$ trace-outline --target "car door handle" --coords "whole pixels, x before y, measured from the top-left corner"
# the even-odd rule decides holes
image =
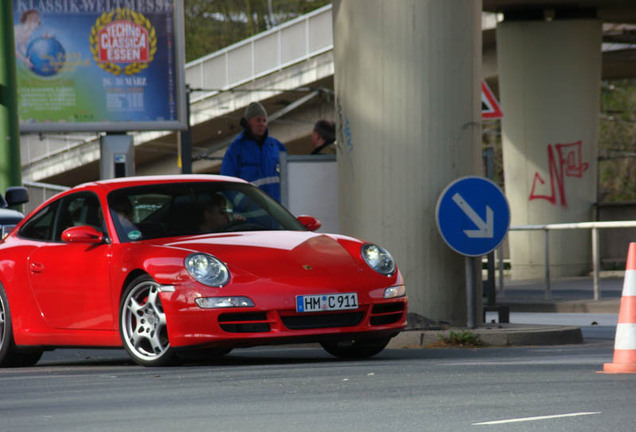
[[[44,271],[44,265],[40,263],[32,262],[30,264],[30,268],[31,272],[36,273],[40,273]]]

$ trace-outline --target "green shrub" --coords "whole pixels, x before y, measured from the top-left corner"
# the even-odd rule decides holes
[[[459,331],[450,331],[448,335],[438,334],[439,340],[441,346],[448,346],[464,348],[473,348],[484,347],[486,344],[481,340],[479,336],[469,331],[465,330]]]

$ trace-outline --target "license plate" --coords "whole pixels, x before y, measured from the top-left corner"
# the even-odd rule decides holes
[[[296,312],[311,312],[358,309],[358,302],[357,293],[345,293],[341,294],[308,295],[296,296]]]

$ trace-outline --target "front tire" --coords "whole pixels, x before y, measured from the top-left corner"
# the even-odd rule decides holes
[[[120,334],[124,347],[133,361],[144,366],[164,366],[173,364],[177,361],[177,357],[169,342],[167,330],[166,318],[159,294],[159,284],[147,275],[142,275],[133,280],[125,290],[120,307]]]
[[[13,334],[11,315],[7,296],[3,286],[0,283],[0,367],[13,367],[32,366],[38,362],[42,355],[42,351],[37,349],[29,350],[18,349],[15,345]]]
[[[323,349],[335,357],[350,359],[362,359],[371,357],[381,352],[388,344],[391,338],[365,338],[334,341],[325,341],[320,343]]]

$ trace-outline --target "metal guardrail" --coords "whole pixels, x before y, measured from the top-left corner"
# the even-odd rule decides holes
[[[536,225],[528,225],[514,226],[510,227],[509,231],[544,231],[545,269],[544,282],[545,280],[545,299],[551,299],[550,264],[549,241],[549,231],[554,230],[579,229],[590,229],[592,236],[593,283],[594,301],[600,300],[600,264],[599,241],[599,229],[622,228],[631,228],[636,227],[636,221],[606,221],[604,222],[589,222],[567,223]],[[503,282],[503,276],[499,279]],[[500,272],[503,271],[500,265]]]

